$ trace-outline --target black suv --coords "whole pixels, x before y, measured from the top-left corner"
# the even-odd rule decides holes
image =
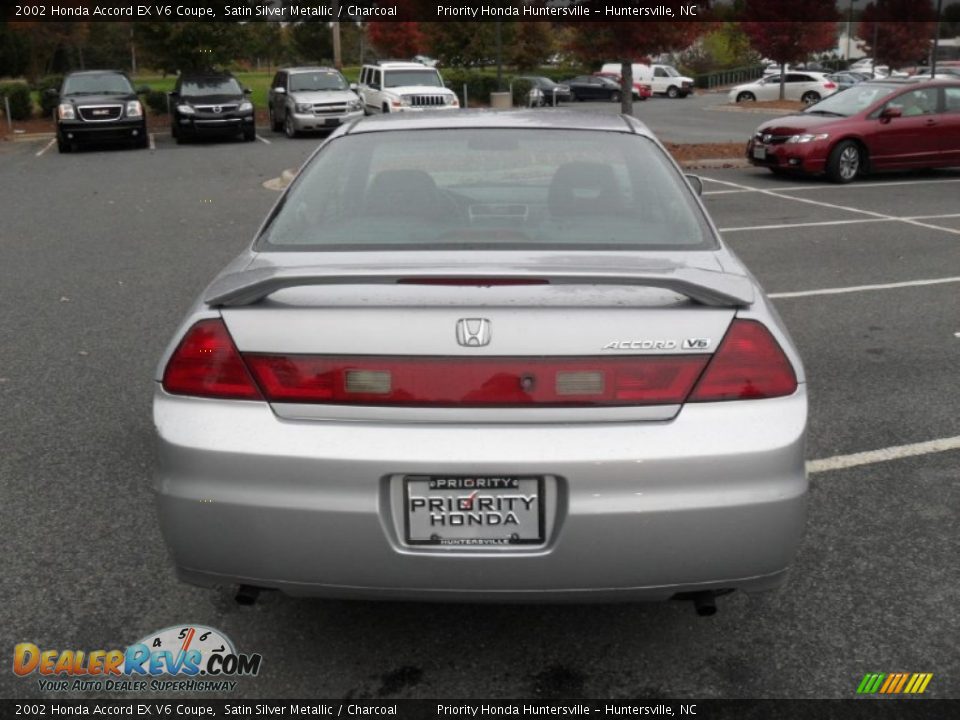
[[[144,109],[130,80],[123,72],[103,70],[74,72],[65,76],[58,94],[54,89],[47,92],[58,95],[59,103],[56,114],[56,122],[58,149],[62,154],[76,148],[83,141],[129,141],[134,147],[145,148],[149,143]]]
[[[241,135],[245,141],[253,141],[256,137],[254,106],[248,98],[251,91],[244,87],[229,73],[208,73],[182,74],[178,77],[174,90],[169,94],[171,133],[178,143],[182,143],[186,138],[213,135]]]

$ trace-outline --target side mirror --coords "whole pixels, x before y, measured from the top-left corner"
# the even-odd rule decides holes
[[[883,109],[878,117],[883,121],[888,122],[893,119],[902,117],[902,109],[898,107],[894,107],[890,106]]]
[[[698,196],[701,196],[703,192],[703,181],[699,176],[691,174],[685,175],[686,179],[691,187]]]
[[[252,94],[252,89],[248,87],[244,87],[243,89],[243,93],[244,95],[248,95]]]
[[[147,94],[151,92],[151,88],[150,87],[146,85],[141,85],[143,86],[138,87],[136,91],[138,95],[140,95]]]
[[[44,92],[45,97],[55,98],[59,96],[58,90],[54,88],[47,88]]]
[[[285,88],[281,86],[276,86],[278,87],[273,88],[273,92],[277,94],[285,94],[286,92]]]
[[[178,93],[174,90],[170,90],[172,91],[168,91],[167,95],[172,98],[174,98],[178,97]]]
[[[349,87],[351,91],[357,92],[358,88],[358,84],[356,83],[350,83]]]

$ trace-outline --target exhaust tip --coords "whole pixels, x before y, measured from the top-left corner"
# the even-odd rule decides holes
[[[697,593],[694,597],[693,601],[695,610],[698,616],[703,617],[707,617],[715,615],[717,611],[714,592],[705,592],[703,593]]]
[[[238,589],[235,597],[235,601],[238,605],[245,606],[250,606],[254,605],[259,596],[261,589],[255,586],[241,585]]]

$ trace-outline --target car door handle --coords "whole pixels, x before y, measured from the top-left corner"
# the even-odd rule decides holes
[[[937,120],[930,118],[932,119],[927,119],[925,123],[928,126],[932,126],[937,124]]]

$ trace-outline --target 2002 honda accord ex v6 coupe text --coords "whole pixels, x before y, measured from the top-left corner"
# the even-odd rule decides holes
[[[248,602],[264,587],[298,595],[455,600],[693,600],[704,615],[715,610],[714,597],[734,589],[761,590],[779,586],[796,552],[805,525],[807,395],[801,362],[787,332],[756,281],[721,241],[693,187],[646,128],[634,118],[580,113],[467,112],[359,119],[338,129],[314,154],[273,209],[249,250],[231,262],[196,301],[161,360],[156,376],[154,419],[160,442],[156,487],[162,530],[182,579],[203,585],[235,584]]]

